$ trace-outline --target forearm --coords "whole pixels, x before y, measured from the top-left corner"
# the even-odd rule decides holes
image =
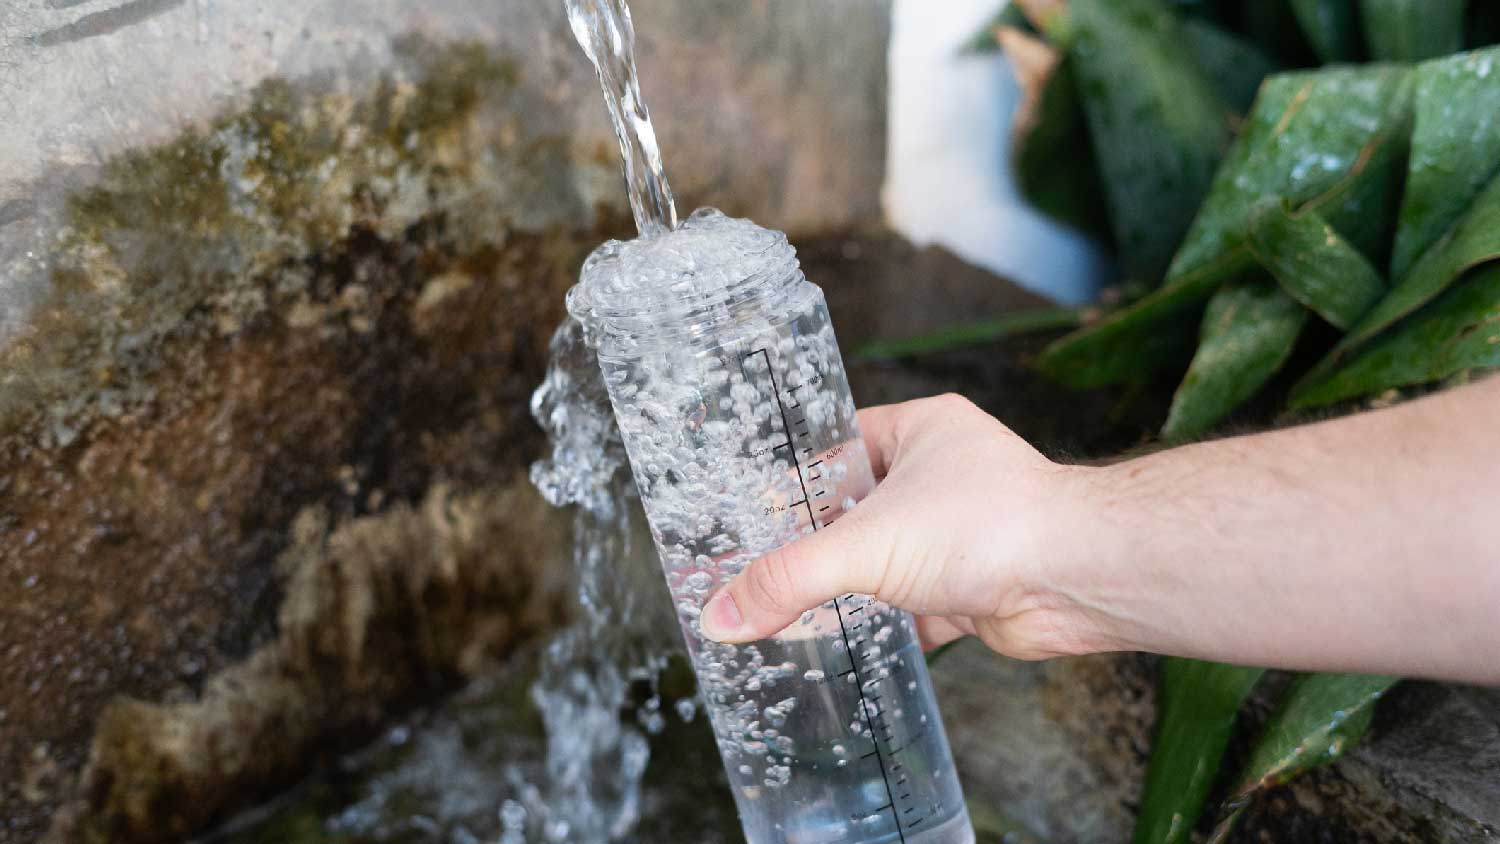
[[[1101,636],[1115,646],[1240,663],[1298,668],[1426,675],[1500,683],[1500,483],[1493,477],[1500,457],[1500,380],[1492,380],[1399,406],[1318,424],[1189,446],[1078,474],[1086,523],[1071,526],[1077,564],[1062,567],[1076,577],[1063,587]]]

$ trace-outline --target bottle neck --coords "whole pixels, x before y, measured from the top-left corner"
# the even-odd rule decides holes
[[[782,236],[766,250],[720,266],[701,266],[659,278],[635,278],[622,285],[617,274],[626,269],[608,253],[608,243],[587,260],[579,283],[569,292],[567,300],[569,312],[583,323],[592,344],[603,358],[639,357],[666,348],[709,348],[724,344],[751,326],[763,326],[789,316],[810,290],[793,249]]]

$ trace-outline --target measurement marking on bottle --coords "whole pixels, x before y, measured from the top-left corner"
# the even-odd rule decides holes
[[[893,755],[901,752],[907,748],[912,746],[926,734],[926,727],[911,736],[898,748],[892,750],[889,752]],[[905,781],[905,776],[897,783]]]
[[[842,678],[853,677],[860,712],[871,740],[872,750],[860,759],[876,759],[889,802],[871,811],[876,813],[890,809],[900,844],[906,844],[904,820],[916,807],[897,808],[896,789],[891,778],[903,768],[892,752],[883,752],[877,730],[884,734],[887,749],[894,737],[894,732],[877,705],[881,695],[867,695],[866,688],[876,688],[881,678],[865,679],[860,670],[860,659],[868,661],[874,654],[868,651],[861,657],[856,648],[866,640],[863,635],[851,639],[851,631],[862,629],[864,622],[850,626],[847,621],[867,608],[867,600],[852,608],[843,605],[857,598],[852,592],[832,601],[846,651],[850,655],[851,669],[836,675]],[[742,366],[757,356],[764,360],[765,370],[787,442],[772,451],[810,436],[810,425],[805,414],[793,424],[787,411],[801,408],[802,402],[792,395],[804,387],[821,383],[821,375],[783,391],[778,386],[768,348],[759,348],[744,356]],[[794,464],[803,500],[776,509],[781,511],[805,505],[811,530],[816,531],[828,525],[819,521],[819,515],[831,511],[833,505],[824,505],[815,511],[812,500],[827,493],[826,487],[809,492],[809,483],[823,480],[825,473],[819,469],[825,460],[835,458],[845,450],[842,444],[832,449],[817,461],[804,465],[803,461],[815,454],[812,445],[794,447],[794,455],[802,455]],[[920,820],[905,824],[905,828],[914,828]],[[901,800],[910,799],[909,790],[901,795]],[[789,406],[786,399],[791,399],[797,403]],[[910,738],[901,748],[911,746]],[[899,783],[907,781],[903,773]],[[842,507],[835,517],[842,514]]]

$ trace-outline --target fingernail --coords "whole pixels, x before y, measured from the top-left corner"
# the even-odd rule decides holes
[[[733,598],[726,590],[711,599],[705,606],[700,617],[702,631],[708,638],[721,642],[737,633],[743,622],[740,612]]]

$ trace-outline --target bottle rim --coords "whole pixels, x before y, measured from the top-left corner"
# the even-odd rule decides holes
[[[681,343],[713,335],[752,316],[777,313],[804,280],[795,250],[782,232],[757,227],[758,248],[736,252],[724,262],[698,263],[691,260],[673,276],[659,280],[650,291],[643,291],[633,273],[631,250],[643,248],[639,241],[610,241],[597,248],[585,262],[579,281],[567,294],[567,309],[591,333],[600,352],[642,351],[667,343]],[[697,221],[725,217],[714,209],[700,209],[684,225],[690,227]],[[701,283],[705,277],[712,277],[713,283]],[[749,221],[730,221],[750,226]]]

